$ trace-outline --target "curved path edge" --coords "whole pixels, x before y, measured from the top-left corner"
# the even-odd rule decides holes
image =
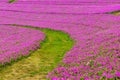
[[[65,53],[71,49],[74,43],[74,42],[70,37],[69,35],[64,33],[60,31],[50,30],[52,29],[48,29],[32,28],[35,29],[40,30],[46,34],[46,38],[41,44],[41,48],[36,51],[35,51],[29,56],[20,60],[9,65],[4,67],[0,73],[0,80],[7,80],[9,77],[9,80],[17,80],[17,79],[21,80],[25,79],[23,80],[28,80],[32,79],[33,80],[37,80],[42,79],[42,80],[46,79],[47,73],[51,71],[56,67],[57,67],[58,63],[60,63],[60,61],[63,57]],[[26,28],[28,28],[27,26]]]

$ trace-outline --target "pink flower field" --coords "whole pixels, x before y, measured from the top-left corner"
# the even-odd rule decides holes
[[[10,26],[0,25],[0,64],[4,64],[11,61],[11,60],[15,60],[20,57],[23,56],[27,56],[30,50],[31,51],[36,50],[39,46],[40,41],[44,40],[45,36],[42,32],[35,30],[26,29],[17,27]]]
[[[120,16],[118,15],[111,14],[111,12],[118,11],[120,10],[120,1],[118,0],[103,0],[105,1],[99,0],[100,1],[92,0],[57,0],[59,1],[55,0],[54,1],[50,0],[43,0],[45,1],[39,0],[33,0],[25,1],[19,0],[13,3],[8,3],[4,1],[0,3],[0,37],[0,63],[3,64],[7,62],[10,62],[12,58],[13,59],[15,60],[21,56],[28,55],[29,51],[34,50],[41,46],[39,46],[40,41],[43,41],[45,37],[44,33],[37,30],[34,30],[26,28],[22,28],[15,26],[9,26],[14,24],[20,26],[29,26],[37,28],[49,28],[49,29],[62,31],[69,34],[72,39],[76,41],[72,49],[66,53],[64,57],[55,69],[48,73],[47,77],[51,80],[120,80]]]

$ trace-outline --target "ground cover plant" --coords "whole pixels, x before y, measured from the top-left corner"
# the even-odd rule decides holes
[[[8,26],[0,25],[0,64],[5,65],[7,63],[11,62],[12,60],[16,60],[18,58],[22,56],[26,56],[29,55],[29,51],[31,51],[36,50],[39,46],[40,48],[39,42],[40,44],[40,41],[44,40],[45,36],[42,32],[35,30],[27,29],[16,27]]]
[[[63,57],[66,52],[66,51],[70,50],[74,43],[74,42],[69,36],[69,35],[64,33],[60,31],[55,31],[48,29],[41,29],[37,28],[37,29],[31,27],[31,28],[27,26],[28,27],[22,27],[24,30],[24,28],[26,29],[27,28],[28,30],[32,28],[32,30],[36,30],[44,32],[46,36],[45,40],[40,44],[40,49],[38,49],[35,51],[28,54],[32,54],[30,55],[17,61],[18,62],[13,62],[10,64],[9,65],[0,67],[0,80],[8,80],[9,77],[9,80],[16,80],[18,79],[23,80],[21,79],[28,80],[40,80],[38,79],[45,80],[46,78],[46,76],[48,72],[53,70],[53,67],[54,69]]]
[[[8,3],[2,3],[3,7],[0,7],[1,11],[0,16],[1,19],[0,24],[4,25],[8,25],[25,26],[25,25],[30,26],[34,28],[49,28],[53,30],[59,30],[69,34],[71,38],[75,40],[75,43],[72,49],[66,53],[62,59],[62,60],[52,71],[48,73],[47,78],[54,80],[84,80],[119,80],[120,78],[120,16],[115,15],[117,10],[118,12],[120,9],[120,5],[118,0],[110,1],[107,0],[103,1],[94,2],[93,0],[90,0],[91,3],[85,0],[79,1],[68,0],[64,1],[63,0],[56,2],[58,1],[35,1],[35,2],[31,0],[32,1],[18,1],[12,5]],[[31,4],[34,3],[36,4]],[[25,17],[28,16],[30,17]]]

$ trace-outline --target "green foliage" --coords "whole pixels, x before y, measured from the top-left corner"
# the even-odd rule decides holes
[[[84,78],[80,78],[80,80],[84,80]]]
[[[115,11],[109,13],[111,14],[116,14],[120,12],[120,10]]]
[[[88,75],[91,76],[95,73],[92,72],[89,72]]]
[[[92,60],[90,60],[89,65],[91,68],[94,68],[94,61]]]
[[[100,79],[102,80],[106,80],[106,76],[104,76]]]
[[[103,72],[104,71],[100,71],[96,74],[99,76],[101,76]]]
[[[9,0],[8,3],[12,3],[16,1],[17,0]]]

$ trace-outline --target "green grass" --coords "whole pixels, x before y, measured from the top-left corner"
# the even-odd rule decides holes
[[[12,3],[16,1],[17,0],[9,0],[8,3]]]
[[[60,62],[64,56],[65,53],[71,49],[74,44],[74,42],[70,37],[69,35],[63,32],[59,31],[52,30],[50,29],[46,29],[34,28],[26,26],[26,28],[30,28],[40,30],[46,34],[46,36],[45,40],[41,43],[39,44],[41,45],[40,49],[36,50],[37,51],[31,52],[31,54],[27,57],[26,57],[19,59],[16,61],[14,61],[8,65],[7,65],[3,67],[1,67],[0,74],[0,80],[9,80],[7,79],[12,80],[46,80],[46,75],[56,67],[57,67],[57,66]]]
[[[110,12],[111,13],[109,14],[120,15],[120,10],[116,11]]]
[[[120,11],[120,10],[111,12],[113,14],[119,13]]]

